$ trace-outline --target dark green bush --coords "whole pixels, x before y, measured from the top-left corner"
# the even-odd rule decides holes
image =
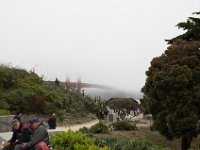
[[[136,125],[132,125],[127,121],[120,121],[116,122],[112,124],[115,131],[116,130],[128,130],[126,131],[135,130],[136,129]]]
[[[103,137],[97,137],[95,140],[95,144],[99,146],[107,146],[113,150],[167,150],[166,148],[162,148],[154,145],[146,141],[140,141],[136,140],[138,141],[131,140],[131,141],[127,139],[120,139],[115,137],[109,136],[105,136]]]
[[[79,132],[86,134],[89,134],[90,132],[89,128],[85,127],[81,128],[80,127]]]
[[[108,127],[104,122],[100,122],[94,125],[90,128],[90,132],[95,133],[107,133],[108,131]]]
[[[123,146],[127,144],[126,143],[129,141],[125,140],[121,140],[121,139],[119,140],[118,138],[110,136],[104,136],[102,137],[96,137],[94,143],[95,141],[95,145],[102,146],[107,146],[113,150],[122,150]]]
[[[149,143],[144,141],[130,141],[124,146],[123,150],[150,150],[152,146],[153,145]]]
[[[126,145],[125,144],[122,150],[167,150],[166,148],[162,148],[151,144],[151,143],[144,141],[137,141],[131,140],[133,141],[129,141]]]

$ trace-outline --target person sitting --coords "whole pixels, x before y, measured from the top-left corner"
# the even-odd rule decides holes
[[[21,118],[22,114],[18,112],[17,113],[14,117],[13,119],[17,119],[17,120],[21,121]]]
[[[31,127],[33,130],[34,131],[30,141],[22,144],[20,144],[19,149],[15,149],[18,150],[50,150],[49,145],[48,147],[49,143],[49,136],[46,128],[45,125],[36,118],[34,118],[30,121],[31,123]]]
[[[56,120],[55,113],[53,113],[48,120],[48,124],[50,129],[55,129],[57,125],[56,122]]]
[[[33,133],[32,129],[29,127],[29,123],[23,123],[16,119],[15,119],[11,122],[12,130],[13,133],[11,139],[5,142],[2,146],[3,146],[3,150],[15,150],[15,149],[17,145],[25,142],[29,142],[31,138],[31,136]]]

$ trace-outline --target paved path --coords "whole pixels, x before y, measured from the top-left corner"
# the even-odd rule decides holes
[[[68,131],[69,129],[73,131],[77,131],[81,128],[86,127],[88,128],[95,124],[99,122],[99,120],[95,120],[88,122],[75,125],[68,126],[64,127],[58,127],[53,131],[57,131],[55,130],[60,131]]]
[[[48,129],[49,134],[51,134],[55,132],[59,132],[68,131],[69,129],[73,131],[77,131],[81,128],[85,127],[89,127],[88,128],[95,124],[99,122],[99,120],[94,120],[92,121],[80,124],[70,126],[62,127],[58,127],[55,129],[50,130]],[[0,133],[0,143],[4,140],[2,139],[6,140],[9,140],[11,138],[12,134],[12,132],[2,132],[4,133]]]

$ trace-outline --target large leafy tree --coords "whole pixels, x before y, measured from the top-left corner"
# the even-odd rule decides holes
[[[173,42],[161,56],[155,58],[151,61],[151,65],[146,73],[147,77],[145,85],[142,90],[144,94],[144,98],[142,99],[142,103],[149,113],[151,113],[153,117],[153,127],[157,130],[163,135],[170,139],[177,138],[182,138],[182,150],[187,150],[190,146],[192,138],[196,137],[199,133],[197,126],[198,120],[200,120],[200,41],[189,41],[178,40]]]
[[[200,40],[200,18],[196,17],[189,17],[186,22],[181,22],[177,24],[177,27],[180,29],[184,29],[182,30],[187,31],[181,35],[178,36],[170,40],[165,40],[168,41],[169,44],[172,44],[175,40],[180,39],[188,41]],[[192,14],[199,15],[200,15],[200,12],[196,12]]]

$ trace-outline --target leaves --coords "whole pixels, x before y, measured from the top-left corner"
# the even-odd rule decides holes
[[[65,133],[61,133],[55,134],[51,137],[51,146],[56,150],[109,150],[109,148],[100,148],[94,145],[92,139],[88,137],[87,136],[87,135],[80,133],[82,132],[77,132],[69,131]]]
[[[189,42],[187,41],[177,40],[179,41],[174,41],[172,45],[168,47],[164,54],[159,57],[152,59],[151,65],[146,73],[147,77],[145,85],[142,90],[144,94],[144,98],[142,100],[142,105],[146,108],[147,112],[151,113],[153,117],[154,123],[153,127],[166,137],[172,139],[175,137],[192,137],[196,136],[196,126],[199,119],[200,121],[200,113],[199,109],[200,105],[199,93],[200,81],[200,42],[198,41]]]
[[[181,22],[177,24],[177,27],[180,29],[182,29],[186,31],[185,33],[174,38],[170,40],[165,40],[169,43],[167,44],[171,44],[178,39],[180,39],[188,41],[193,41],[200,40],[200,18],[193,17],[189,17],[186,22]],[[193,12],[193,16],[195,14],[196,15],[200,15],[200,12],[196,12],[194,13]]]
[[[5,108],[7,108],[12,112],[33,113],[37,113],[48,114],[52,113],[56,111],[59,113],[60,110],[65,112],[86,115],[84,114],[91,113],[96,113],[95,109],[97,106],[94,100],[87,96],[84,97],[79,93],[73,90],[67,89],[62,88],[64,87],[59,86],[59,82],[57,78],[56,84],[52,85],[44,81],[36,74],[32,72],[27,72],[26,70],[15,68],[8,66],[1,65],[0,68],[0,100],[9,106]]]

